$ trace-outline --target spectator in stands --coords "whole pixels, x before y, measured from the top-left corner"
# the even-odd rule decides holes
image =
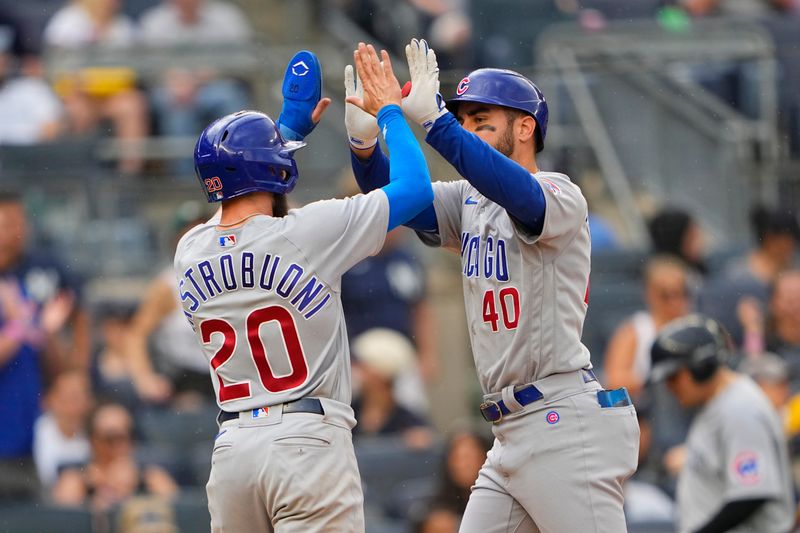
[[[212,402],[215,396],[209,374],[209,364],[197,344],[195,334],[185,316],[182,308],[174,271],[170,263],[150,283],[132,319],[126,351],[138,395],[145,402],[162,403],[171,397],[174,392],[177,396],[176,401],[184,408],[193,408],[204,402]],[[196,225],[208,220],[199,204],[191,202],[181,206],[174,222],[175,232],[172,239],[175,245],[184,233]],[[153,364],[154,359],[161,363],[157,366],[165,375],[157,372]],[[154,349],[153,358],[148,348],[151,344]]]
[[[472,59],[470,45],[470,40],[472,33],[472,22],[467,11],[469,3],[463,0],[336,0],[351,18],[366,31],[400,55],[404,55],[404,47],[410,35],[426,35],[432,45],[436,50],[438,63],[444,69],[471,66]]]
[[[56,481],[60,468],[68,465],[83,464],[88,461],[90,454],[89,441],[86,432],[87,417],[92,406],[91,384],[85,372],[78,370],[71,370],[60,373],[56,376],[44,397],[45,412],[36,421],[34,429],[34,459],[42,486],[49,489]]]
[[[138,396],[134,387],[133,375],[130,362],[127,355],[133,310],[131,305],[123,302],[106,302],[98,305],[96,314],[98,318],[100,334],[100,342],[93,363],[93,379],[98,395],[107,400],[112,399],[124,405],[130,409],[135,409],[138,405]]]
[[[77,366],[84,369],[88,368],[89,329],[85,314],[78,305],[80,290],[79,286],[58,263],[42,254],[25,253],[29,238],[25,213],[20,197],[11,192],[0,192],[0,271],[0,420],[4,420],[0,427],[0,499],[9,493],[23,495],[36,489],[30,485],[38,479],[32,462],[33,425],[39,414],[42,376],[53,375],[62,367]],[[70,350],[63,349],[59,334],[69,321],[72,331]]]
[[[453,432],[446,445],[444,462],[439,487],[433,499],[434,505],[453,510],[459,518],[463,516],[472,487],[476,480],[480,469],[486,460],[491,444],[490,440],[477,432],[466,430]]]
[[[376,328],[364,332],[354,339],[351,345],[351,351],[354,357],[354,382],[358,382],[358,394],[352,404],[358,424],[352,431],[355,438],[373,435],[401,435],[408,445],[414,447],[425,447],[430,445],[433,439],[433,434],[427,422],[395,401],[393,387],[394,380],[414,362],[414,349],[410,342],[399,333],[385,328]]]
[[[62,471],[53,489],[52,495],[55,503],[62,505],[89,505],[92,509],[104,511],[123,502],[131,496],[146,494],[168,498],[175,496],[178,492],[178,486],[168,473],[158,466],[138,464],[134,455],[133,430],[133,421],[127,409],[120,404],[109,403],[98,406],[93,412],[89,421],[89,435],[91,446],[91,458],[83,468],[69,468]]]
[[[178,67],[176,62],[176,66],[165,71],[162,82],[153,90],[152,100],[158,119],[160,130],[163,134],[174,136],[198,134],[205,126],[216,118],[248,107],[249,96],[244,86],[237,80],[222,76],[212,68],[199,69]],[[177,50],[217,47],[224,45],[242,45],[250,40],[253,32],[245,16],[236,5],[226,1],[210,0],[163,0],[161,4],[150,9],[141,16],[142,43],[155,50],[173,48]],[[187,171],[191,174],[192,166],[188,165]]]
[[[701,278],[707,274],[707,268],[703,256],[705,249],[704,239],[701,227],[695,219],[686,211],[676,208],[665,208],[656,214],[647,224],[655,254],[673,256],[684,262],[694,276]],[[692,286],[697,285],[699,280],[693,280]]]
[[[605,384],[610,388],[626,387],[634,398],[639,396],[648,378],[651,364],[650,349],[658,331],[667,323],[674,319],[688,314],[691,310],[691,301],[687,284],[687,269],[681,261],[671,256],[658,256],[648,261],[644,275],[644,298],[648,309],[637,312],[620,326],[610,340],[604,358],[604,368]]]
[[[390,328],[402,334],[415,344],[418,364],[412,364],[396,383],[396,393],[399,401],[406,407],[420,413],[427,412],[427,400],[422,381],[430,383],[438,374],[438,358],[436,352],[436,323],[427,300],[426,278],[423,267],[406,245],[407,228],[399,228],[387,234],[383,249],[380,253],[359,263],[343,276],[341,295],[349,335],[351,340],[366,330],[377,328]]]
[[[680,0],[680,4],[693,16],[700,17],[704,16],[721,15],[748,17],[758,17],[767,15],[771,13],[789,13],[798,10],[798,4],[796,0],[738,0],[734,1],[728,0]]]
[[[51,141],[57,137],[63,128],[62,107],[60,101],[41,77],[26,75],[21,69],[21,57],[11,54],[15,28],[0,25],[0,145],[27,145]]]
[[[786,271],[779,275],[776,280],[770,302],[770,316],[767,327],[766,348],[778,355],[787,362],[795,393],[800,391],[800,269]]]
[[[739,305],[741,300],[747,297],[754,298],[762,309],[766,309],[772,286],[781,271],[789,267],[794,259],[800,234],[800,227],[795,213],[791,210],[783,208],[774,209],[758,206],[751,213],[751,221],[758,246],[743,257],[734,258],[720,275],[714,277],[704,288],[700,295],[699,306],[700,311],[720,321],[728,330],[737,346],[741,346],[743,342],[743,330],[739,320]]]
[[[135,86],[136,74],[130,67],[122,65],[115,67],[94,67],[84,68],[76,72],[61,72],[57,74],[56,87],[64,102],[71,131],[79,136],[95,133],[102,120],[111,120],[114,136],[122,142],[122,153],[119,164],[119,170],[126,173],[139,173],[143,166],[142,141],[149,132],[149,111],[145,95]],[[69,50],[80,50],[94,47],[98,48],[123,49],[131,47],[136,41],[135,28],[132,21],[119,12],[120,0],[73,0],[53,15],[44,32],[44,40],[47,47]]]
[[[413,533],[457,533],[458,531],[461,516],[457,514],[454,510],[446,506],[440,505],[435,505],[426,510],[423,517],[415,522],[412,529]]]

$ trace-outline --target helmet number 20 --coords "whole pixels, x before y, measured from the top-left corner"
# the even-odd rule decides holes
[[[215,176],[215,177],[205,179],[204,182],[206,188],[209,193],[215,192],[221,190],[223,187],[220,178]]]
[[[304,355],[294,320],[290,312],[282,306],[274,305],[252,311],[246,318],[247,340],[251,357],[256,367],[261,384],[268,392],[277,393],[298,387],[304,383],[308,376],[308,365]],[[219,403],[252,397],[250,379],[226,384],[219,372],[233,355],[237,344],[237,332],[230,323],[221,319],[208,319],[199,324],[203,343],[208,344],[215,333],[223,336],[222,344],[210,362],[219,383]],[[268,362],[266,350],[260,334],[261,325],[274,321],[278,323],[291,367],[291,371],[288,375],[276,376]]]
[[[487,290],[484,294],[482,305],[482,314],[484,323],[490,323],[493,332],[499,331],[499,322],[502,314],[502,322],[505,329],[509,330],[516,329],[519,321],[520,305],[520,300],[518,290],[514,287],[506,287],[498,291],[496,296],[494,289]]]

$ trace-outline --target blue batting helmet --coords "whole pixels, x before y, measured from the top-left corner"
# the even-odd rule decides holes
[[[548,118],[548,108],[543,93],[534,83],[524,76],[516,72],[510,70],[491,68],[483,68],[471,72],[460,81],[456,89],[456,96],[447,101],[447,107],[451,112],[456,113],[458,105],[462,102],[477,102],[502,106],[518,110],[530,115],[535,119],[537,126],[537,135],[536,152],[541,151],[544,147]]]
[[[272,119],[264,113],[253,111],[239,111],[216,120],[203,131],[195,145],[194,158],[196,174],[210,202],[226,200],[248,193],[263,191],[279,194],[288,194],[294,187],[298,177],[298,170],[293,155],[296,150],[304,146],[305,142],[284,140]]]

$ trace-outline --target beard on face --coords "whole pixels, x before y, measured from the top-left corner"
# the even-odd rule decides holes
[[[285,194],[274,194],[273,196],[272,217],[285,217],[288,213],[288,202]]]
[[[510,158],[515,148],[514,128],[513,127],[515,118],[508,117],[506,128],[496,142],[494,148],[505,156]]]

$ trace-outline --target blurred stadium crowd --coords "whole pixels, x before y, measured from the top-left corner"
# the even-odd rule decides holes
[[[685,458],[682,446],[690,418],[662,387],[649,384],[650,347],[659,329],[673,319],[698,310],[719,319],[731,333],[737,356],[729,363],[758,382],[783,418],[800,488],[800,281],[798,208],[800,164],[800,0],[324,0],[293,3],[213,0],[0,0],[0,531],[208,531],[205,492],[217,415],[207,365],[180,310],[170,264],[173,247],[182,232],[210,215],[192,181],[191,150],[194,138],[211,119],[244,108],[274,106],[273,81],[257,70],[271,50],[332,47],[343,66],[358,35],[347,46],[328,33],[336,16],[396,53],[411,36],[427,36],[445,67],[462,73],[479,66],[533,68],[537,41],[555,23],[602,34],[619,22],[646,22],[677,33],[700,19],[745,20],[761,25],[773,40],[777,95],[776,152],[792,176],[775,195],[754,187],[745,201],[752,209],[738,214],[752,234],[723,239],[707,230],[711,213],[678,205],[667,196],[643,203],[647,243],[633,243],[616,215],[592,212],[593,272],[584,338],[605,388],[627,387],[636,401],[642,433],[639,471],[626,488],[626,512],[633,532],[673,531],[675,480]],[[368,532],[454,532],[490,443],[488,425],[479,418],[477,387],[463,368],[472,365],[461,311],[458,266],[429,256],[403,229],[391,233],[381,254],[357,265],[343,280],[342,293],[353,355],[356,449],[365,489]],[[304,195],[353,194],[342,123],[320,133],[339,153],[313,152],[306,164],[325,177],[309,184]],[[694,82],[743,115],[753,112],[746,65],[731,63],[719,69],[691,69]],[[588,191],[567,150],[549,156]],[[264,30],[296,23],[303,16],[301,38],[285,28],[266,39]],[[238,52],[256,45],[254,62]]]

